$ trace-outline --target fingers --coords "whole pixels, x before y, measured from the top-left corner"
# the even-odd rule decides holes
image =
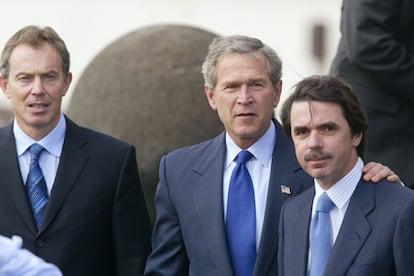
[[[400,178],[397,174],[392,174],[394,175],[389,175],[387,176],[387,180],[391,182],[401,183],[401,179]]]
[[[385,178],[389,181],[391,182],[395,182],[399,183],[401,182],[400,177],[396,174],[389,168],[388,167],[376,162],[370,162],[363,168],[364,176],[363,175],[364,180],[368,181],[377,182]]]

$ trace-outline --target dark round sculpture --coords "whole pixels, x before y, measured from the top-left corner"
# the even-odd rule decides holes
[[[212,137],[224,130],[215,112],[211,110],[203,90],[204,82],[201,73],[201,65],[207,52],[209,43],[218,35],[194,27],[171,25],[158,25],[139,29],[120,38],[101,51],[87,67],[76,85],[66,113],[78,123],[121,139],[136,146],[139,171],[151,217],[154,218],[153,198],[158,180],[158,169],[161,156],[177,148],[193,144]]]

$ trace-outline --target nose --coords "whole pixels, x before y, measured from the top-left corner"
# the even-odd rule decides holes
[[[252,97],[251,92],[249,89],[248,85],[242,85],[238,94],[238,102],[242,104],[250,103],[252,101]]]
[[[33,81],[32,90],[31,89],[32,94],[40,94],[44,93],[44,91],[43,82],[41,77],[36,76]]]
[[[311,131],[308,140],[308,147],[312,149],[319,148],[321,148],[323,143],[321,134],[316,131]]]

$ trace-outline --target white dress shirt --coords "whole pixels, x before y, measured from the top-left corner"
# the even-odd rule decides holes
[[[22,130],[14,120],[13,130],[16,141],[16,147],[23,183],[25,183],[30,169],[30,154],[28,150],[33,143],[37,143],[43,146],[45,149],[41,154],[39,160],[39,164],[44,176],[49,195],[52,189],[58,167],[63,146],[66,129],[66,121],[62,113],[60,119],[56,126],[52,131],[39,141],[35,141],[25,133]]]
[[[266,202],[269,184],[272,160],[273,151],[276,139],[276,126],[272,123],[264,135],[257,142],[247,149],[253,156],[246,164],[248,170],[252,179],[255,199],[256,219],[256,249],[258,249],[261,237],[266,206]],[[226,132],[226,143],[227,153],[224,165],[223,186],[224,219],[226,219],[228,194],[231,175],[236,163],[234,160],[237,155],[242,149],[236,145]]]
[[[330,213],[332,228],[333,240],[333,244],[334,244],[350,201],[350,199],[362,175],[362,169],[364,165],[363,161],[359,158],[352,170],[345,176],[336,183],[329,189],[326,191],[329,197],[333,202],[335,206]],[[312,212],[312,218],[315,213],[316,204],[320,196],[324,191],[317,182],[315,179],[315,196],[313,201]]]
[[[316,206],[319,198],[323,192],[327,193],[329,197],[336,206],[330,211],[330,215],[332,231],[332,245],[335,243],[352,195],[356,188],[358,183],[362,176],[362,169],[364,164],[361,158],[358,158],[357,162],[351,171],[326,191],[321,188],[316,179],[314,179],[315,195],[313,200],[312,211],[312,218],[314,217],[315,213]],[[310,260],[311,252],[309,247],[309,253],[308,264],[310,264]],[[309,270],[308,273],[309,276]]]

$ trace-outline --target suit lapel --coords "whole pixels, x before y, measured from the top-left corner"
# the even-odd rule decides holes
[[[336,241],[333,248],[326,268],[325,275],[345,275],[359,251],[362,247],[371,231],[371,227],[366,218],[369,213],[375,208],[374,193],[374,186],[367,183],[361,180],[358,185],[352,196],[342,224]]]
[[[225,136],[223,132],[211,142],[213,143],[205,150],[203,154],[192,167],[194,173],[199,178],[194,182],[193,197],[198,212],[199,222],[203,231],[203,236],[206,240],[205,243],[209,248],[210,256],[214,263],[224,275],[232,275],[232,267],[228,251],[224,220],[223,193],[223,172],[225,156],[226,152],[225,147]]]
[[[62,153],[54,183],[48,205],[45,220],[42,226],[39,230],[39,234],[46,228],[58,213],[64,203],[67,196],[75,184],[76,180],[83,169],[89,155],[81,148],[86,142],[86,138],[82,134],[81,129],[70,120],[66,118],[67,125],[66,130],[65,141],[63,146]]]
[[[37,231],[33,217],[30,205],[28,201],[25,188],[22,179],[19,165],[17,157],[16,146],[11,124],[1,129],[0,138],[0,170],[2,173],[1,182],[3,182],[10,196],[11,200],[21,216],[23,221],[32,233],[36,234]]]
[[[292,227],[292,237],[295,237],[292,241],[292,247],[291,249],[292,263],[298,264],[293,267],[294,275],[306,275],[307,268],[308,262],[309,240],[309,230],[311,218],[311,212],[314,194],[315,194],[315,189],[308,189],[303,195],[303,199],[299,204],[296,214],[293,214],[294,224],[295,222],[295,227]]]
[[[266,208],[260,245],[255,266],[254,275],[266,275],[273,261],[277,259],[278,237],[278,227],[281,207],[286,199],[291,196],[299,193],[305,189],[295,177],[302,177],[295,172],[298,171],[303,172],[297,162],[292,144],[279,124],[275,121],[277,136],[275,146],[273,150],[272,165],[266,205]],[[281,185],[288,186],[291,190],[291,195],[285,194],[281,192]],[[308,181],[310,180],[309,176],[306,176]]]

